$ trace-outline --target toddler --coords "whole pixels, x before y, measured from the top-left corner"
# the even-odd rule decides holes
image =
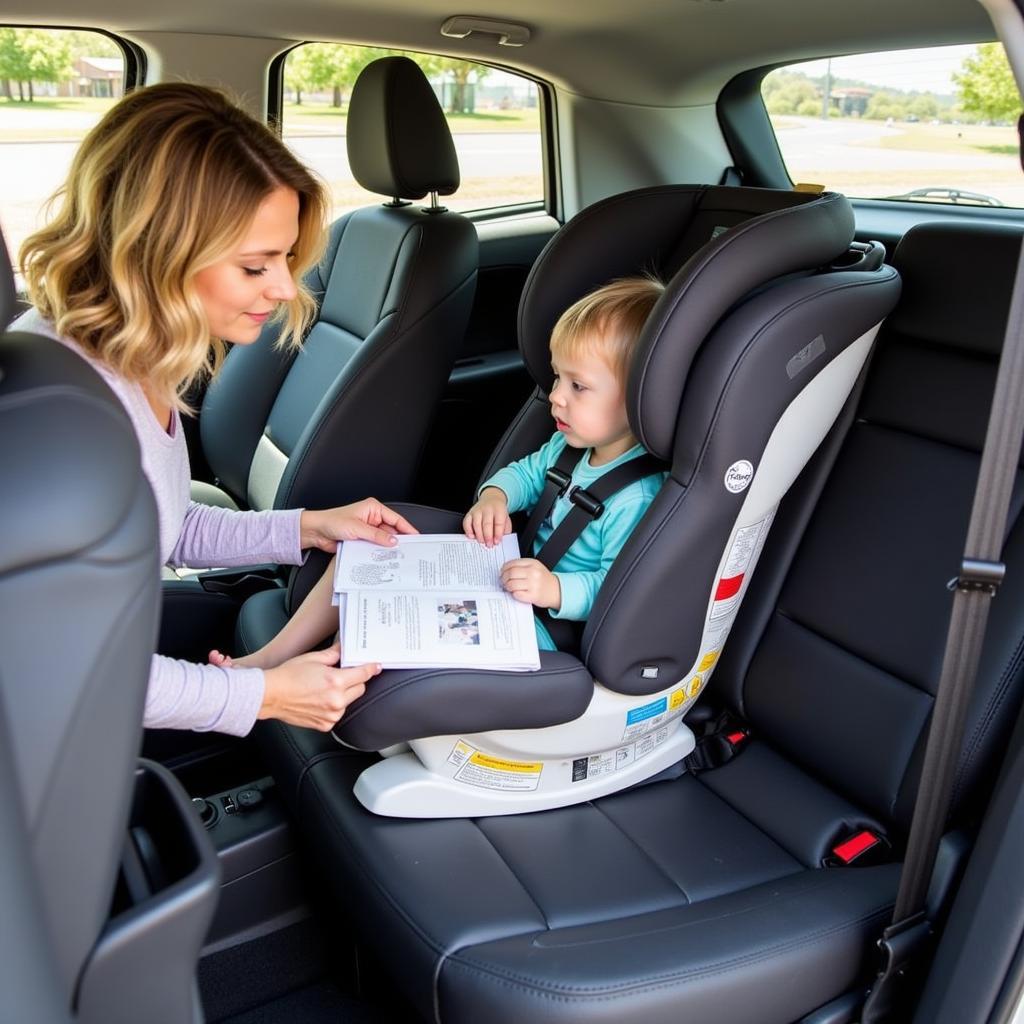
[[[551,439],[536,452],[500,470],[482,485],[478,499],[462,521],[466,535],[492,547],[511,529],[510,512],[533,509],[542,494],[547,473],[567,445],[581,450],[571,480],[536,533],[534,556],[572,508],[569,495],[575,487],[587,488],[606,472],[645,453],[630,431],[625,404],[626,378],[639,334],[664,286],[648,276],[615,280],[580,299],[561,316],[553,330],[550,343],[555,382],[549,399],[556,429]],[[608,498],[602,515],[588,524],[551,571],[533,556],[508,561],[502,568],[502,583],[515,599],[528,602],[557,619],[585,621],[610,566],[663,483],[666,474],[660,473],[635,481]],[[542,650],[558,649],[542,616],[537,617],[538,644]]]

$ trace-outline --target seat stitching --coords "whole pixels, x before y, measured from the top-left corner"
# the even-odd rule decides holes
[[[744,967],[766,961],[780,954],[794,951],[836,935],[886,920],[890,917],[893,904],[889,903],[886,907],[873,911],[853,920],[817,930],[797,940],[778,943],[765,949],[720,961],[716,964],[689,970],[678,970],[654,975],[642,983],[626,982],[603,986],[562,985],[543,983],[515,972],[506,970],[462,954],[455,954],[448,958],[453,966],[467,970],[471,968],[491,976],[506,987],[519,989],[542,998],[565,1002],[580,996],[609,1001],[622,995],[671,987],[682,981],[708,978],[728,973],[739,967]]]
[[[309,790],[318,803],[321,814],[320,820],[326,820],[334,832],[342,841],[352,855],[349,862],[354,865],[366,881],[372,885],[397,914],[410,928],[415,934],[423,940],[439,955],[443,957],[447,955],[439,941],[412,919],[394,898],[363,865],[362,859],[345,832],[331,814],[322,794],[320,784],[314,776],[309,778]]]
[[[976,448],[965,446],[949,440],[936,438],[901,425],[888,424],[880,420],[858,417],[855,426],[865,426],[880,430],[904,435],[910,438],[938,446],[972,455],[976,457],[980,457],[980,451]]]
[[[744,810],[728,799],[726,795],[708,785],[707,779],[708,773],[703,772],[696,775],[695,779],[707,792],[720,801],[741,818],[744,822],[788,856],[795,863],[805,870],[815,870],[819,865],[807,863],[797,850],[791,848],[784,842],[782,837],[768,832],[748,816]],[[786,762],[799,771],[805,773],[799,764],[794,764],[783,757]],[[772,745],[764,740],[760,740],[768,749],[774,751]]]
[[[538,900],[524,882],[491,838],[481,827],[477,820],[473,818],[473,823],[480,835],[485,839],[509,870],[512,875],[532,901],[538,912],[543,919],[547,930],[552,930],[548,916]]]
[[[476,275],[475,269],[420,318],[410,324],[380,345],[376,345],[363,364],[361,376],[379,360],[390,354],[391,349],[412,329],[437,312],[446,303],[453,299]],[[327,426],[327,422],[346,396],[351,388],[363,382],[350,380],[340,389],[329,407],[317,421],[305,447],[301,451],[303,455],[313,446]],[[281,499],[281,507],[287,507],[289,499],[295,487],[295,476],[293,475],[288,491]],[[296,449],[289,458],[289,464],[300,455],[300,448]],[[397,312],[386,316],[398,316]]]
[[[1002,673],[998,684],[986,705],[984,712],[965,745],[955,777],[953,791],[953,803],[957,802],[961,795],[960,791],[965,782],[966,775],[977,757],[978,751],[993,728],[993,722],[1008,696],[1010,679],[1019,671],[1024,655],[1024,634],[1019,636],[1017,644]]]
[[[879,672],[919,693],[934,699],[934,695],[911,681],[874,662],[858,653],[849,649],[841,642],[825,634],[815,627],[809,625],[790,613],[776,607],[773,613],[800,629],[811,634],[830,646],[847,654],[873,670]]]
[[[673,886],[681,893],[689,906],[694,902],[680,883],[670,876],[664,868],[613,818],[603,808],[595,802],[589,801],[589,805],[607,821],[642,854],[645,859]]]

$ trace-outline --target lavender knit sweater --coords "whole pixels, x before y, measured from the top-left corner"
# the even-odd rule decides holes
[[[161,561],[169,566],[187,565],[195,568],[239,566],[262,562],[301,563],[299,518],[302,510],[241,512],[198,504],[189,500],[190,474],[186,445],[179,416],[174,411],[168,432],[157,421],[140,386],[127,381],[80,350],[75,343],[56,334],[52,326],[34,310],[29,310],[12,325],[12,329],[43,334],[61,341],[86,359],[100,374],[122,402],[132,422],[141,450],[143,470],[154,492],[158,509]],[[263,672],[257,669],[225,669],[154,655],[148,685],[144,719],[145,727],[211,730],[241,736],[251,731],[265,694]]]

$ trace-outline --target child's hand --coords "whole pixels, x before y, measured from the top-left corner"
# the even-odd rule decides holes
[[[224,668],[229,668],[234,667],[234,660],[228,655],[224,654],[216,649],[212,649],[208,655],[208,663],[214,666]]]
[[[501,571],[501,579],[504,587],[516,600],[542,608],[559,609],[561,602],[560,584],[556,576],[536,558],[521,558],[506,562]]]
[[[483,490],[479,499],[471,508],[464,518],[463,526],[466,536],[476,540],[488,547],[492,547],[499,543],[503,536],[512,532],[512,525],[508,511],[506,494],[498,487],[488,487]]]

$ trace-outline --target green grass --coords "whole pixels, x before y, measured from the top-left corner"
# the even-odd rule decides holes
[[[16,96],[12,101],[0,95],[0,111],[16,114],[44,114],[56,111],[97,112],[101,114],[111,107],[114,101],[110,99],[79,97],[60,97],[38,96],[32,101],[19,101]]]
[[[85,134],[116,101],[109,99],[55,97],[42,96],[32,102],[0,99],[0,142],[25,142],[70,141],[82,138]]]

